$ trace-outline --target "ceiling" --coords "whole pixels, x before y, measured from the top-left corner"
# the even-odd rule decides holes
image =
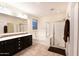
[[[37,17],[41,16],[40,17],[43,16],[54,14],[57,14],[62,13],[60,14],[66,13],[67,9],[67,7],[68,3],[64,2],[21,2],[19,3],[8,3],[11,5],[26,13],[36,16],[39,16]],[[52,9],[52,10],[51,11],[51,9]]]

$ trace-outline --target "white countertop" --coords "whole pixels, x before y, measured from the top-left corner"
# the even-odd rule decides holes
[[[10,36],[22,34],[26,34],[28,32],[16,32],[14,33],[6,33],[0,34],[0,37],[3,37]]]
[[[24,32],[21,32],[17,33],[11,33],[1,34],[0,39],[0,41],[3,41],[12,39],[25,36],[31,35],[32,34],[28,34]]]

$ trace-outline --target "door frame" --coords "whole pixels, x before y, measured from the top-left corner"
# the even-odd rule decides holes
[[[78,6],[78,2],[75,2],[71,4],[70,19],[71,17],[70,22],[70,55],[73,56],[77,56],[78,54],[78,46],[77,48],[78,42],[77,43],[78,40],[78,31],[79,33],[78,28],[78,22],[79,24],[78,19],[78,8],[77,10]]]

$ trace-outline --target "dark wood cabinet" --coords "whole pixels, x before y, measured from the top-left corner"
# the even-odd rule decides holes
[[[30,35],[31,36],[26,36],[19,38],[21,39],[21,43],[22,49],[23,49],[31,45],[32,45],[32,36]]]
[[[5,57],[6,54],[9,55],[8,50],[7,48],[6,50],[5,41],[1,41],[3,42],[0,42],[0,55],[4,55]]]
[[[16,39],[8,40],[6,46],[6,51],[8,48],[8,50],[10,54],[11,55],[12,55],[18,51],[18,39],[20,38],[14,38]]]
[[[4,41],[1,41],[0,44],[0,55],[3,56],[8,56],[13,55],[22,50],[32,45],[32,35],[30,35],[28,36],[20,37],[8,40]]]

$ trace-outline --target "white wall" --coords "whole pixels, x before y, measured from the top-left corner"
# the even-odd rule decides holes
[[[79,39],[78,39],[77,46],[78,51],[77,49],[78,54],[77,52],[78,56],[79,56]],[[79,16],[78,18],[78,38],[79,38]],[[78,4],[78,17],[79,15],[79,2]]]
[[[4,31],[3,29],[5,24],[6,25],[7,25],[7,21],[4,22],[4,20],[0,20],[0,33],[1,35]]]
[[[70,7],[69,12],[68,10],[69,16],[67,13],[67,18],[71,19],[70,20],[70,46],[68,47],[69,49],[69,55],[73,56],[77,56],[77,46],[78,34],[78,4],[76,3],[70,3]]]
[[[37,17],[30,15],[28,16],[27,25],[28,25],[27,28],[28,33],[31,33],[33,38],[33,42],[37,42],[38,44],[38,37],[37,37],[39,29],[39,20],[41,20]],[[33,30],[32,27],[32,19],[34,19],[38,20],[38,29],[37,30]]]
[[[77,48],[75,47],[77,47],[78,35],[78,3],[75,3],[74,10],[74,46],[73,44],[74,48],[74,52],[73,50],[75,57],[77,54]]]

